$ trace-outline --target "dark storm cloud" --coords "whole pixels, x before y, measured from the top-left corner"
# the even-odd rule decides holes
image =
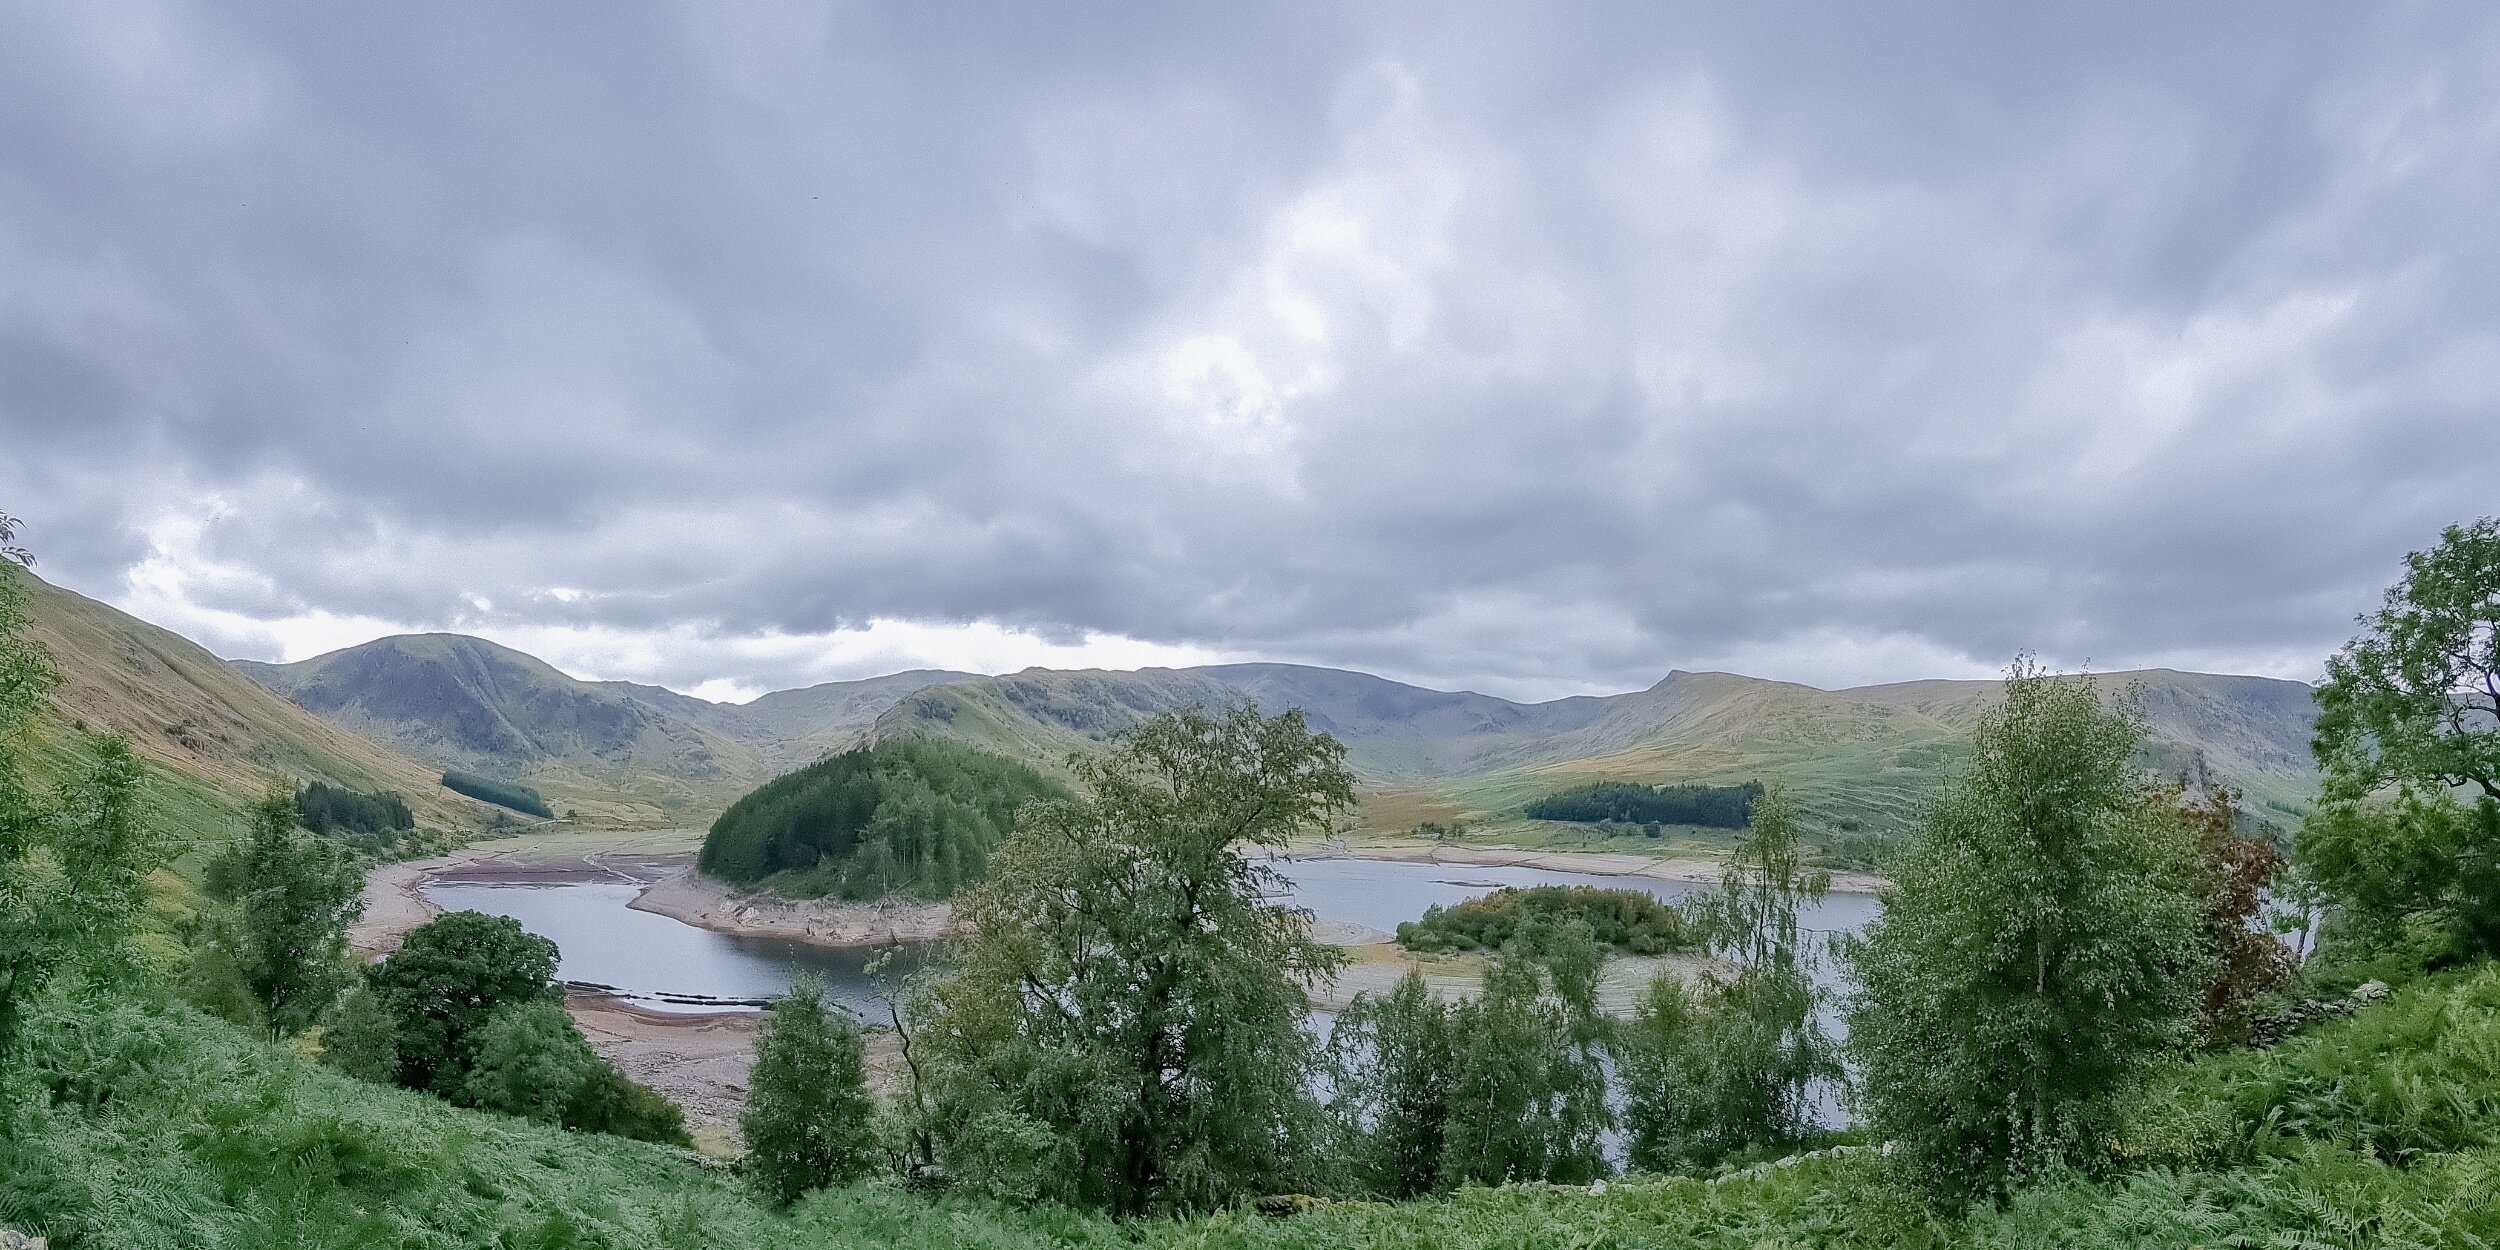
[[[631,675],[769,685],[821,673],[730,644],[892,620],[997,622],[1062,642],[1097,633],[1529,693],[1620,687],[1700,664],[1829,681],[1982,669],[2027,646],[2060,660],[2305,671],[2439,524],[2500,509],[2490,437],[2499,358],[2500,19],[2482,6],[1531,6],[224,5],[131,3],[8,9],[0,46],[0,495],[73,585],[188,605],[218,645],[269,652],[304,614],[495,631],[574,628],[648,637]]]

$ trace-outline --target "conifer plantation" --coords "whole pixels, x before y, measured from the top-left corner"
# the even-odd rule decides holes
[[[767,784],[737,801],[711,825],[698,862],[703,871],[736,883],[762,883],[785,894],[866,899],[899,892],[942,899],[982,878],[992,852],[1005,837],[1025,804],[1062,791],[1023,763],[938,740],[902,740],[847,750]]]

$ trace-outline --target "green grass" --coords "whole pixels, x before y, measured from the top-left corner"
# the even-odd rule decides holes
[[[0,1087],[0,1223],[52,1234],[58,1247],[903,1247],[1133,1247],[1175,1250],[1295,1250],[1363,1246],[1472,1250],[1505,1247],[2487,1246],[2500,1243],[2500,968],[2486,967],[2424,981],[2350,1020],[2321,1027],[2274,1050],[2186,1062],[2144,1092],[2122,1137],[2126,1171],[2035,1185],[2001,1208],[1948,1219],[1903,1198],[1872,1151],[1828,1155],[1717,1179],[1643,1178],[1589,1190],[1511,1186],[1404,1204],[1324,1203],[1284,1220],[1243,1212],[1117,1227],[1087,1215],[928,1199],[879,1185],[818,1195],[783,1213],[758,1202],[736,1179],[686,1152],[548,1129],[342,1078],[188,1009],[142,994],[82,1007],[52,999],[35,1019],[30,1052]]]

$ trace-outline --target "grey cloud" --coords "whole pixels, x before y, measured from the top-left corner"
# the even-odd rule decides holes
[[[195,589],[197,603],[265,620],[308,608],[432,627],[698,627],[724,639],[900,619],[999,621],[1061,640],[1095,631],[1525,693],[1626,687],[1711,657],[1748,656],[1783,676],[1847,674],[1911,651],[1991,666],[2020,646],[2105,666],[2186,654],[2250,668],[2332,648],[2405,551],[2500,498],[2488,441],[2496,390],[2500,20],[2478,5],[1298,6],[473,5],[323,8],[165,2],[0,15],[0,500],[31,518],[54,571],[110,594],[166,511],[207,514],[200,553],[242,573]],[[699,648],[660,659],[670,681],[787,676],[718,670]]]

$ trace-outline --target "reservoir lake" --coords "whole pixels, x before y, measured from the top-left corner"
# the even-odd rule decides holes
[[[440,882],[427,887],[424,894],[439,907],[508,916],[559,945],[561,980],[610,991],[641,1006],[666,1011],[752,1010],[757,1002],[783,993],[796,975],[813,974],[840,1000],[871,1021],[885,1017],[881,988],[869,969],[877,949],[834,949],[778,938],[723,934],[629,907],[644,883],[605,879],[575,882]],[[1609,876],[1523,867],[1460,865],[1347,858],[1272,860],[1290,886],[1288,902],[1311,909],[1319,919],[1393,933],[1398,924],[1420,918],[1429,907],[1451,905],[1506,886],[1573,885],[1642,890],[1672,903],[1708,886],[1641,876]],[[1872,895],[1833,893],[1800,916],[1805,928],[1823,936],[1857,932],[1875,917],[1876,901]],[[932,956],[930,943],[896,950],[893,973],[908,973]]]

